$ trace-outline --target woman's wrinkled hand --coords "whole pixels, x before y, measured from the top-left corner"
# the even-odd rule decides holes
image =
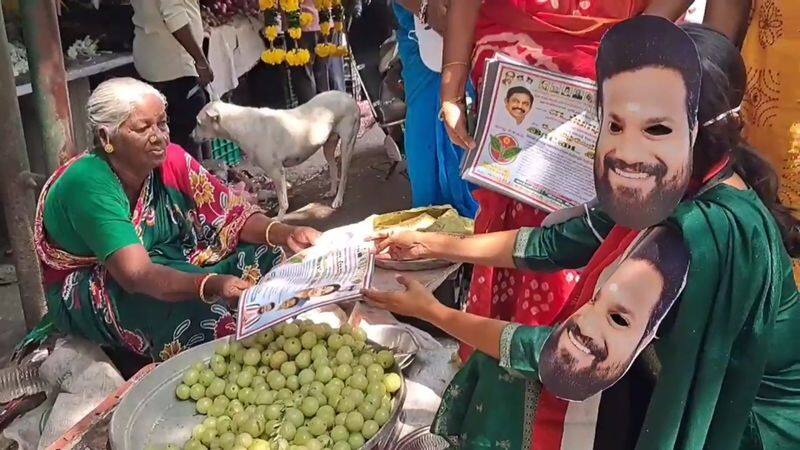
[[[387,234],[380,234],[371,238],[375,245],[375,250],[376,258],[381,259],[401,261],[406,260],[414,260],[425,259],[433,257],[433,253],[430,248],[428,243],[425,242],[426,238],[425,233],[409,231],[404,232]]]
[[[285,244],[292,252],[299,252],[314,245],[316,241],[321,234],[318,230],[310,227],[295,227],[287,237]]]
[[[445,125],[449,137],[454,144],[462,148],[469,150],[473,149],[476,145],[475,141],[469,134],[467,126],[467,119],[466,106],[464,102],[454,102],[446,100],[442,102],[441,117]]]
[[[229,305],[235,305],[245,290],[252,286],[251,283],[235,276],[227,275],[215,275],[208,278],[204,287],[204,295],[206,299],[211,298],[219,298],[226,301]]]
[[[402,316],[413,317],[428,321],[432,319],[435,309],[441,305],[436,298],[419,282],[413,279],[403,276],[398,276],[397,281],[406,288],[404,291],[392,292],[387,292],[368,289],[362,291],[362,295],[371,303],[381,308]]]

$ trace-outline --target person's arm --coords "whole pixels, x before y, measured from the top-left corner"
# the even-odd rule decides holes
[[[746,36],[750,10],[752,5],[752,0],[708,0],[706,7],[704,19],[704,24],[724,34],[740,48]]]
[[[470,72],[472,56],[474,45],[474,30],[476,26],[481,5],[481,0],[453,0],[450,4],[447,14],[447,30],[444,37],[442,81],[441,88],[441,96],[444,101],[456,99],[463,97]]]
[[[201,48],[201,43],[196,41],[191,31],[189,15],[180,1],[174,0],[158,0],[160,12],[168,30],[172,33],[175,38],[193,59],[202,84],[207,84],[213,81],[213,74],[210,69],[209,64]]]
[[[117,251],[106,261],[105,265],[111,276],[126,292],[134,294],[142,294],[166,302],[176,302],[199,299],[200,282],[206,274],[187,273],[162,265],[152,262],[146,249],[141,244],[135,244],[123,248]],[[244,290],[249,287],[249,283],[236,277],[225,275],[216,275],[207,279],[203,291],[206,298],[220,297],[229,301],[236,301]]]
[[[517,324],[484,317],[464,312],[444,306],[420,283],[410,278],[402,276],[397,279],[407,289],[402,292],[383,292],[371,290],[363,290],[363,295],[375,305],[382,308],[401,315],[418,318],[428,322],[460,341],[500,361],[501,366],[514,369],[521,373],[534,376],[538,373],[539,354],[543,344],[552,331],[551,327],[521,327]]]
[[[267,243],[267,238],[266,234],[267,228],[271,223],[276,222],[269,228],[269,242],[276,244],[284,244],[294,227],[283,224],[260,213],[257,213],[250,216],[242,228],[240,235],[240,240],[247,243],[254,244],[263,244]]]
[[[505,231],[467,236],[461,236],[442,233],[420,233],[421,241],[429,250],[428,256],[432,258],[464,263],[486,266],[508,268],[514,268],[513,251],[517,236],[518,230]]]
[[[393,0],[411,13],[416,14],[420,10],[421,4],[421,0]]]
[[[514,247],[513,256],[515,268],[543,272],[555,271],[566,269],[577,269],[585,266],[614,225],[613,221],[606,215],[596,210],[590,212],[547,228],[524,228],[520,230]]]
[[[427,25],[443,36],[447,27],[447,15],[449,0],[427,0]],[[394,0],[404,8],[416,16],[420,14],[423,2],[420,0]]]
[[[428,233],[412,232],[400,233],[378,238],[376,244],[376,251],[380,257],[389,257],[402,260],[432,258],[457,262],[504,268],[519,268],[537,271],[554,271],[565,269],[583,267],[613,226],[613,222],[605,215],[595,211],[553,226],[548,228],[528,228],[467,236],[462,236],[440,233]]]
[[[441,97],[442,101],[442,114],[448,134],[453,143],[465,149],[472,149],[475,145],[474,139],[468,133],[466,117],[466,103],[464,98],[471,67],[474,44],[474,30],[477,23],[480,9],[482,4],[481,0],[452,0],[447,11],[447,25],[444,36],[444,44],[442,66]]]
[[[196,66],[209,66],[206,58],[191,32],[190,26],[188,24],[173,32],[173,35],[187,52],[191,55],[195,62]]]
[[[693,0],[652,0],[642,14],[653,15],[663,17],[673,21],[677,20],[686,12],[693,2]]]
[[[262,213],[257,213],[250,216],[243,226],[239,236],[241,241],[253,244],[269,244],[285,246],[296,252],[300,251],[312,245],[320,233],[312,228],[306,227],[298,227],[284,224],[268,217]],[[270,236],[266,236],[268,230]]]

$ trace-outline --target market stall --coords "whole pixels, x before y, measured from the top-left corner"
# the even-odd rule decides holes
[[[284,322],[263,333],[235,344],[230,336],[188,350],[160,365],[148,365],[126,382],[114,375],[112,365],[102,357],[85,368],[77,368],[66,378],[56,375],[78,355],[86,360],[90,350],[76,351],[74,347],[86,346],[72,338],[60,339],[39,369],[40,375],[54,385],[47,387],[49,400],[8,427],[6,435],[32,437],[44,419],[53,434],[52,420],[62,426],[57,441],[42,443],[53,449],[105,449],[110,444],[114,450],[141,448],[142,444],[163,450],[168,442],[182,446],[205,418],[194,411],[208,411],[183,393],[179,385],[198,384],[190,373],[197,362],[212,362],[201,370],[210,373],[213,364],[227,363],[226,372],[241,368],[230,348],[263,348],[284,330],[288,335],[275,342],[287,346],[293,338],[314,360],[319,359],[317,343],[325,343],[332,367],[336,361],[336,372],[331,367],[329,379],[320,364],[302,363],[300,353],[289,350],[291,363],[285,368],[279,354],[277,361],[259,359],[247,362],[263,365],[258,374],[276,391],[285,387],[296,389],[313,381],[300,379],[314,373],[302,373],[301,368],[317,369],[318,377],[325,382],[338,378],[369,395],[374,388],[369,380],[394,383],[383,374],[396,373],[402,383],[388,389],[392,395],[391,408],[384,405],[388,418],[373,417],[374,411],[368,407],[356,408],[365,401],[360,394],[352,409],[342,405],[338,414],[357,411],[349,430],[357,442],[365,422],[372,422],[363,433],[363,437],[376,438],[364,448],[389,448],[405,435],[430,424],[446,385],[456,370],[454,340],[438,337],[398,320],[389,313],[362,302],[346,302],[309,311],[295,318],[297,332],[286,329]],[[370,217],[360,222],[328,231],[320,238],[318,246],[325,247],[361,242],[377,229],[398,228],[459,230],[464,222],[441,207],[422,214],[405,212]],[[444,264],[434,268],[402,272],[416,279],[433,292],[458,269],[459,264]],[[396,278],[401,272],[377,267],[371,286],[383,290],[402,289]],[[74,392],[86,376],[111,380],[103,384],[105,392],[95,386],[89,392]],[[327,390],[325,401],[307,405],[306,419],[313,421],[320,407],[336,396]],[[83,398],[81,406],[66,410],[57,408],[63,398]],[[391,362],[383,361],[381,370],[373,366],[380,361],[379,349],[394,353]],[[32,377],[27,392],[44,388],[37,377]],[[257,387],[256,377],[240,380],[243,387]],[[267,437],[270,433],[263,422],[252,426]],[[334,426],[329,423],[325,430],[316,437],[334,435]],[[351,376],[364,370],[363,386]],[[304,420],[298,417],[299,424],[287,430],[293,437]],[[381,375],[369,375],[369,371],[379,371]],[[237,413],[235,408],[225,413]],[[340,344],[335,342],[346,335]]]
[[[52,123],[47,123],[47,112],[41,109],[51,102],[42,90],[54,88],[41,84],[36,92],[36,84],[48,79],[57,84],[62,77],[57,72],[58,61],[51,55],[35,54],[29,55],[27,50],[35,40],[38,54],[46,45],[61,48],[66,88],[63,99],[54,91],[56,113],[62,118],[65,139],[61,148],[62,152],[75,152],[88,146],[85,104],[91,89],[97,82],[114,74],[129,75],[134,73],[130,49],[132,32],[130,22],[130,7],[118,0],[104,2],[100,10],[99,2],[63,1],[60,6],[60,15],[53,24],[60,32],[55,36],[42,28],[51,25],[42,21],[47,19],[47,13],[32,14],[24,9],[28,5],[15,2],[3,2],[5,20],[10,43],[16,90],[21,111],[32,172],[45,175],[54,169],[55,161],[47,148],[53,136]],[[45,45],[43,36],[49,36]]]

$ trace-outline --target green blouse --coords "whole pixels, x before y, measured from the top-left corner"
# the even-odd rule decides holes
[[[43,217],[44,226],[49,239],[60,248],[76,256],[95,256],[101,261],[105,261],[117,251],[127,246],[141,243],[131,220],[131,205],[118,178],[103,155],[92,153],[75,162],[53,185],[46,198]]]
[[[748,449],[800,449],[800,347],[793,345],[800,323],[800,304],[790,262],[774,219],[753,191],[742,191],[720,184],[691,201],[681,203],[669,221],[680,229],[691,256],[689,275],[671,326],[654,346],[661,367],[636,447],[643,450]],[[449,438],[465,448],[530,448],[533,418],[541,389],[538,373],[539,352],[553,328],[510,325],[503,332],[500,363],[478,352],[457,375],[443,397],[443,402],[432,427],[435,433]],[[613,225],[607,216],[595,210],[584,216],[547,229],[521,230],[514,255],[519,267],[537,270],[584,267]]]

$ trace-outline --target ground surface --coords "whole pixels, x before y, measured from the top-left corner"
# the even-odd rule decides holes
[[[321,198],[329,187],[327,171],[321,152],[299,167],[288,177],[293,186],[289,193],[291,213],[284,219],[288,222],[312,226],[324,230],[358,221],[372,214],[400,210],[410,207],[410,191],[407,178],[398,171],[387,180],[388,160],[382,146],[383,135],[376,127],[359,140],[349,173],[349,178],[343,206],[337,210],[330,209],[331,199]],[[0,368],[4,365],[11,349],[23,337],[25,332],[17,284],[3,284],[3,263],[8,264],[12,262],[5,253],[7,242],[0,241],[0,304]]]

